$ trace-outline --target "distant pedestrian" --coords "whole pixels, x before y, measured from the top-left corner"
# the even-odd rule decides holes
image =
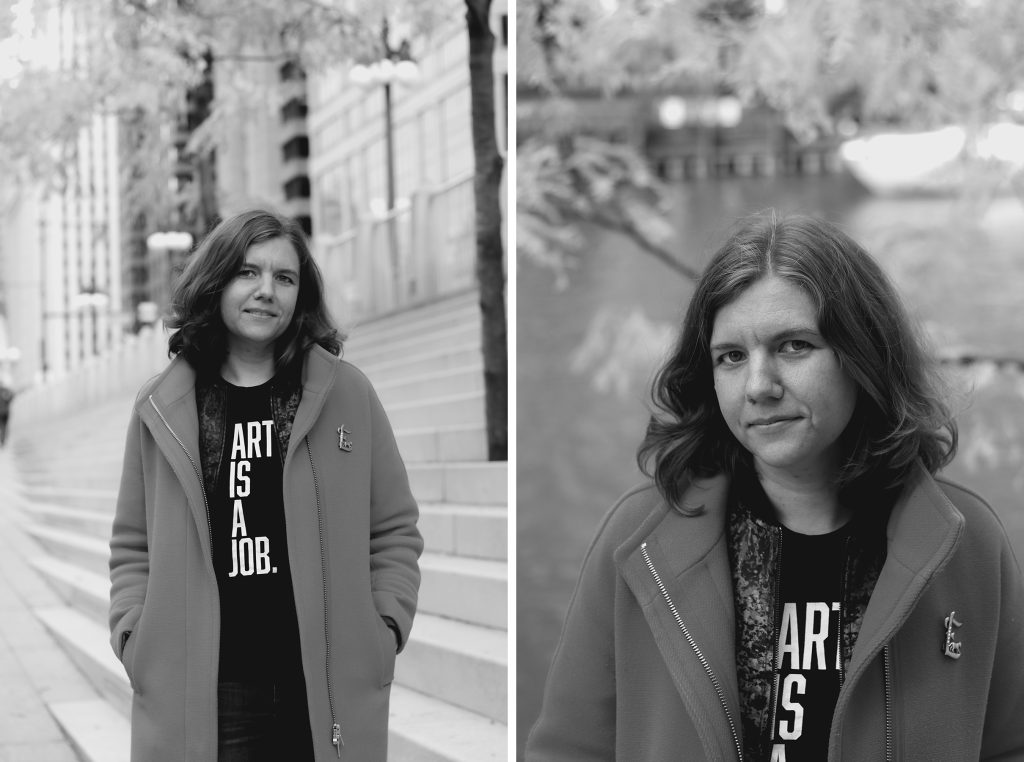
[[[200,245],[176,285],[172,298],[170,366],[141,390],[131,417],[111,543],[111,643],[133,686],[131,759],[136,762],[294,760],[386,760],[389,694],[396,654],[407,642],[417,602],[422,539],[416,525],[418,512],[390,425],[373,389],[360,371],[338,358],[342,342],[325,309],[321,276],[301,229],[292,220],[255,210],[221,222]]]
[[[957,427],[936,391],[935,377],[896,293],[875,261],[842,231],[818,219],[757,217],[740,227],[712,259],[694,291],[676,346],[654,383],[654,412],[637,457],[652,481],[627,493],[604,518],[584,564],[548,678],[541,714],[525,749],[526,762],[721,760],[764,762],[807,760],[911,760],[920,762],[1024,759],[1024,589],[1020,568],[997,516],[978,495],[934,474],[954,457]]]
[[[14,391],[5,385],[0,384],[0,447],[5,446],[8,430],[10,409],[14,396]]]

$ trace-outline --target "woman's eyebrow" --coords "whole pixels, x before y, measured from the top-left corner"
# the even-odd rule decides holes
[[[776,342],[796,336],[802,336],[811,335],[816,337],[820,337],[820,331],[815,327],[807,327],[797,326],[782,330],[778,332],[770,337],[771,341]]]
[[[274,274],[282,274],[282,273],[298,277],[299,273],[294,269],[285,267],[273,270]],[[250,267],[257,270],[262,270],[263,268],[258,263],[252,262],[244,262],[242,267]]]
[[[793,337],[802,336],[811,336],[821,338],[820,331],[815,327],[794,326],[788,327],[768,336],[768,343],[777,343]],[[742,346],[742,342],[732,340],[720,341],[710,345],[709,349],[713,352]]]

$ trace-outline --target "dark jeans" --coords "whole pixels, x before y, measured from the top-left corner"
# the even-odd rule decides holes
[[[304,684],[264,682],[256,683],[220,682],[218,686],[218,762],[279,762],[283,760],[299,762],[313,759],[312,743]]]

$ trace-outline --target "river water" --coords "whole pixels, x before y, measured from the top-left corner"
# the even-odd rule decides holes
[[[519,266],[517,286],[517,721],[519,750],[537,715],[545,677],[582,559],[600,518],[620,494],[642,478],[633,460],[647,421],[646,389],[685,309],[693,285],[618,235],[593,234],[562,291],[550,273],[530,263]],[[699,268],[705,264],[737,217],[774,206],[779,212],[817,214],[843,226],[879,260],[903,293],[910,311],[939,351],[1024,359],[1024,204],[1018,199],[875,198],[846,174],[812,177],[704,181],[673,187],[671,217],[677,231],[679,256]],[[980,491],[1000,512],[1020,557],[1024,559],[1024,374],[1017,365],[981,362],[951,371],[951,387],[961,429],[960,455],[946,473]]]

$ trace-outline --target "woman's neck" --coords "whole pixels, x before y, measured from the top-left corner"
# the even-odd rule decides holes
[[[812,535],[825,534],[841,528],[851,518],[851,510],[840,502],[838,489],[833,478],[825,474],[795,476],[768,468],[757,468],[758,476],[762,487],[774,510],[776,517],[783,526],[797,533]]]
[[[272,354],[262,354],[256,355],[233,351],[229,351],[220,370],[221,377],[226,381],[237,386],[248,387],[257,386],[264,383],[272,378],[275,372],[275,362]]]

